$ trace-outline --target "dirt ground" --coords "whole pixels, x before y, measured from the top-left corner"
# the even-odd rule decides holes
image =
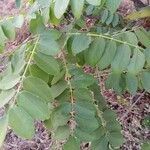
[[[104,93],[107,101],[111,108],[117,112],[118,116],[118,120],[120,120],[120,122],[123,128],[122,132],[125,138],[125,142],[121,149],[122,150],[140,150],[140,146],[143,140],[150,140],[150,130],[142,125],[143,119],[150,114],[150,94],[145,92],[142,96],[142,92],[139,92],[136,96],[131,98],[130,95],[126,94],[122,97],[118,97],[114,92],[110,90],[108,91],[104,90]],[[50,134],[45,128],[41,122],[36,122],[36,133],[35,137],[31,140],[24,140],[18,137],[9,129],[6,138],[4,145],[2,149],[5,150],[50,150],[51,148],[52,142]],[[20,10],[16,9],[15,3],[15,0],[0,0],[0,18],[2,18],[19,13]],[[129,13],[133,11],[134,7],[133,3],[129,0],[124,0],[121,5],[119,11],[124,15]],[[10,50],[14,49],[21,41],[21,39],[25,39],[28,35],[28,30],[26,29],[28,28],[24,29],[21,35],[18,35],[17,40],[8,44],[7,48]],[[126,113],[134,102],[135,104],[131,111],[122,120],[122,118]],[[0,59],[0,69],[2,68],[4,64],[3,65]],[[0,111],[0,117],[3,113],[3,109],[2,108]],[[148,0],[142,0],[145,4]],[[136,104],[137,99],[139,99],[137,103]],[[1,60],[3,58],[1,57],[0,57]]]

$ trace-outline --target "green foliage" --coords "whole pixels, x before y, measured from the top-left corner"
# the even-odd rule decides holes
[[[111,0],[106,0],[106,8],[107,6],[109,10],[113,13],[116,11],[120,4],[122,0],[117,0],[109,1]]]
[[[5,139],[6,133],[7,133],[8,121],[8,116],[2,116],[4,117],[0,118],[0,130],[1,128],[0,137],[0,147],[1,147]]]
[[[144,144],[143,142],[142,149],[143,150],[149,150],[150,146],[150,143],[149,142],[145,142]]]
[[[91,43],[91,38],[83,34],[79,35],[76,35],[73,40],[72,46],[72,50],[74,54],[77,54],[88,48],[90,43]]]
[[[9,124],[10,126],[16,134],[24,138],[30,139],[33,138],[34,134],[35,134],[34,127],[34,122],[33,118],[21,107],[15,106],[9,110]]]
[[[0,73],[0,107],[7,107],[5,116],[0,119],[0,146],[4,140],[8,125],[18,135],[26,139],[31,139],[35,133],[34,121],[43,121],[45,125],[52,133],[52,138],[59,141],[65,141],[65,144],[62,146],[64,150],[79,150],[81,142],[91,142],[91,150],[99,150],[118,149],[124,142],[121,132],[122,128],[117,119],[116,113],[109,108],[104,98],[101,94],[101,90],[98,81],[93,74],[88,74],[84,72],[82,68],[86,65],[92,66],[94,70],[101,71],[108,69],[110,73],[106,81],[106,88],[115,90],[118,94],[122,94],[127,91],[132,94],[136,93],[138,89],[143,89],[150,93],[150,68],[149,34],[144,29],[132,30],[132,31],[123,29],[124,25],[121,25],[120,18],[116,11],[121,1],[122,0],[115,0],[111,1],[107,0],[58,0],[54,1],[40,0],[31,1],[31,7],[27,15],[32,39],[27,42],[22,44],[11,56],[5,70]],[[13,23],[14,18],[3,20],[0,23],[0,52],[3,52],[6,41],[15,39],[15,27],[19,27],[23,18],[21,17],[18,23]],[[100,21],[96,22],[92,28],[88,28],[85,22],[85,13],[88,9],[90,16],[101,16]],[[50,23],[55,29],[46,26]],[[55,27],[62,23],[64,26]],[[20,6],[20,1],[17,1],[17,5]]]

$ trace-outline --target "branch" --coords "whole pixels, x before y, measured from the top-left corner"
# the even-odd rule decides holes
[[[113,37],[101,34],[90,33],[86,33],[87,36],[94,37],[99,37],[110,40],[114,41],[118,43],[127,45],[132,47],[137,48],[143,51],[145,50],[141,47],[140,47],[137,45],[132,44],[125,41],[120,40],[113,38]],[[79,32],[75,32],[77,33],[68,33],[68,35],[80,35],[84,33],[83,31],[83,33]]]
[[[11,109],[14,105],[17,97],[22,87],[22,84],[26,74],[28,70],[28,68],[31,62],[37,46],[38,45],[39,37],[38,37],[34,46],[33,50],[31,52],[29,59],[27,63],[24,71],[20,79],[19,85],[17,89],[12,102],[10,106]]]
[[[145,94],[147,92],[145,91],[142,93],[141,94],[137,99],[131,106],[128,110],[120,119],[121,122],[130,112],[133,108],[141,99]],[[132,97],[132,99],[133,99],[133,98]]]

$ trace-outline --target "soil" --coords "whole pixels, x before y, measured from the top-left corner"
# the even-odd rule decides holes
[[[131,97],[127,92],[123,97],[119,97],[111,90],[105,90],[104,88],[103,93],[110,107],[114,110],[115,110],[118,115],[118,119],[123,128],[122,132],[125,138],[125,141],[121,149],[122,150],[140,150],[141,143],[145,140],[150,140],[150,129],[142,125],[143,120],[146,116],[150,115],[150,94],[145,92],[142,96],[142,91],[139,91],[135,97]],[[53,142],[51,139],[51,135],[50,134],[45,128],[42,122],[37,122],[35,123],[36,127],[36,134],[32,140],[25,140],[15,135],[11,129],[8,129],[8,131],[3,148],[1,149],[4,150],[50,150]],[[20,10],[16,9],[15,2],[15,0],[0,0],[0,18],[4,18],[8,16],[18,14]],[[28,27],[25,25],[23,29],[21,29],[21,33],[19,30],[18,33],[17,38],[14,42],[9,42],[6,49],[7,51],[11,51],[14,49],[23,41],[30,35],[28,31]],[[124,0],[121,5],[119,9],[119,12],[124,16],[128,14],[133,11],[134,11],[135,8],[133,4],[134,3],[129,0]],[[2,71],[5,66],[5,62],[7,61],[7,58],[4,58],[1,54],[0,57],[0,71]],[[101,76],[102,83],[104,83],[104,81],[107,75],[107,73]],[[83,150],[87,149],[88,145],[86,143],[83,147]],[[93,70],[92,69],[87,67],[87,72],[92,72]],[[129,109],[133,103],[135,103],[134,107],[128,112]],[[0,115],[1,117],[4,111],[2,108],[0,111]],[[145,4],[148,0],[142,0]],[[125,115],[127,111],[128,113],[129,114]],[[135,102],[138,100],[137,104]],[[27,7],[26,5],[25,8]]]

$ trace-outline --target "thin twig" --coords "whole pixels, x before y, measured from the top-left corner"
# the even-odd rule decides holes
[[[89,33],[85,33],[87,36],[92,37],[102,37],[102,38],[114,41],[118,43],[127,45],[132,47],[137,48],[143,51],[144,49],[143,48],[138,46],[139,45],[136,45],[129,43],[126,41],[119,40],[114,38],[111,36],[109,36],[101,34]],[[74,33],[68,33],[68,35],[80,35],[84,33],[85,32],[78,32]]]
[[[102,96],[104,97],[103,87],[101,79],[101,75],[99,70],[97,66],[95,72],[98,79],[99,84],[101,91]]]
[[[10,51],[7,51],[2,54],[0,54],[0,58],[5,57],[11,56],[19,47],[20,49],[20,45],[18,46],[16,46],[18,47]],[[22,45],[31,41],[30,40],[31,37],[29,36],[28,38],[24,40],[21,44]],[[33,41],[34,36],[32,39]]]
[[[70,124],[71,129],[71,134],[73,134],[75,126],[71,124],[74,124],[74,102],[73,89],[70,79],[70,75],[69,70],[67,66],[67,62],[64,54],[64,50],[65,46],[67,43],[69,36],[68,36],[65,41],[63,46],[62,47],[62,51],[61,49],[62,53],[62,57],[66,72],[66,76],[68,85],[69,87],[70,93],[71,107],[71,113],[70,111],[71,117],[71,121],[70,119],[71,125]]]
[[[137,99],[131,106],[128,110],[120,119],[122,121],[130,112],[133,108],[141,99],[145,94],[147,92],[145,91],[142,93],[141,94]]]
[[[20,79],[18,88],[17,89],[12,102],[10,106],[11,109],[14,105],[17,97],[22,87],[22,84],[26,74],[28,70],[28,68],[31,62],[35,51],[38,44],[39,38],[40,37],[38,37],[35,44],[33,49],[30,55],[29,59],[27,63],[24,71]]]

